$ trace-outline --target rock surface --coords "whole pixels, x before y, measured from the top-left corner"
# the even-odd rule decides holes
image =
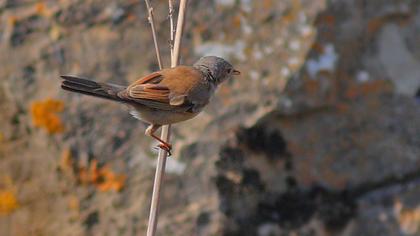
[[[227,58],[242,71],[241,77],[222,86],[210,105],[196,119],[173,126],[174,157],[168,159],[158,229],[160,235],[420,235],[420,111],[419,107],[420,91],[420,4],[415,1],[361,1],[288,0],[238,1],[216,0],[212,1],[190,1],[182,53],[182,64],[191,64],[202,55],[215,54]],[[143,135],[145,125],[130,117],[125,108],[112,103],[60,91],[58,78],[59,74],[78,74],[113,83],[126,84],[157,68],[145,7],[141,1],[124,0],[0,1],[0,213],[0,227],[5,235],[143,235],[146,230],[156,155],[151,140]],[[169,65],[167,1],[153,1],[164,64]],[[42,106],[48,98],[58,102],[33,112],[35,101]],[[33,122],[37,113],[44,127]]]

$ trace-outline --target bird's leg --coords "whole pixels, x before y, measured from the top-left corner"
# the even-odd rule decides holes
[[[166,142],[160,138],[155,135],[154,133],[161,127],[161,125],[157,125],[153,124],[146,129],[145,134],[155,139],[161,143],[157,146],[160,148],[168,152],[169,157],[171,154],[172,145]]]

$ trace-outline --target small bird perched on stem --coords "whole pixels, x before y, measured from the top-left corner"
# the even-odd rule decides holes
[[[192,118],[199,114],[208,103],[218,85],[235,75],[240,75],[239,71],[233,68],[231,64],[222,58],[214,56],[201,57],[193,66],[177,66],[173,68],[165,69],[155,72],[141,78],[128,86],[123,86],[106,83],[95,82],[91,80],[70,75],[64,75],[60,77],[63,79],[61,87],[65,90],[107,99],[124,103],[130,105],[131,109],[130,113],[136,118],[150,124],[144,133],[160,142],[159,147],[165,150],[170,154],[172,146],[154,134],[161,126],[181,122]]]

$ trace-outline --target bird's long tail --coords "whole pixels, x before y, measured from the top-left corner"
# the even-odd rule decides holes
[[[102,98],[120,102],[125,102],[125,99],[117,95],[119,92],[124,90],[127,87],[110,84],[94,82],[94,81],[79,77],[75,76],[67,75],[60,76],[63,80],[61,86],[65,90],[66,90],[83,94]]]

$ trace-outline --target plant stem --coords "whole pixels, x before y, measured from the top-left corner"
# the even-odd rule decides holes
[[[165,150],[161,149],[159,152],[153,189],[152,199],[147,232],[147,236],[155,236],[157,227],[159,206],[161,186],[163,181],[166,162],[167,154]],[[180,48],[181,44],[184,22],[186,11],[187,0],[181,0],[180,3],[176,30],[175,35],[173,50],[171,48],[171,67],[174,67],[178,65]],[[169,142],[170,138],[170,125],[166,125],[162,127],[161,137],[163,141]],[[172,23],[170,27],[171,31],[171,36],[173,29],[173,19],[169,19]],[[170,11],[171,11],[172,3],[170,0],[169,3]],[[159,51],[157,46],[156,48],[157,43],[156,42],[155,47],[158,54]],[[146,3],[149,9],[150,6],[147,0]],[[149,11],[149,18],[151,13],[150,9]],[[152,27],[153,28],[154,23],[151,23]],[[154,39],[157,37],[154,33]],[[172,18],[171,12],[170,13],[170,18]],[[153,22],[153,18],[151,18],[152,22]],[[159,54],[158,58],[161,56]],[[152,28],[152,32],[154,31]]]
[[[180,48],[182,40],[182,37],[185,20],[186,12],[186,8],[188,0],[181,0],[180,2],[176,30],[175,35],[173,56],[171,62],[171,67],[174,67],[178,65],[180,54]]]
[[[174,14],[173,0],[169,0],[168,5],[169,3],[169,12],[168,17],[169,15],[170,29],[170,43],[171,61],[171,65],[172,67],[172,62],[174,59],[173,60],[174,53],[173,51],[174,47],[173,42],[174,44],[175,29],[174,25],[173,12]]]
[[[152,34],[153,39],[156,53],[158,64],[160,69],[163,69],[159,46],[157,41],[157,37],[155,28],[153,10],[153,6],[152,8],[149,0],[145,0],[146,5],[148,12],[148,20],[151,26]]]

